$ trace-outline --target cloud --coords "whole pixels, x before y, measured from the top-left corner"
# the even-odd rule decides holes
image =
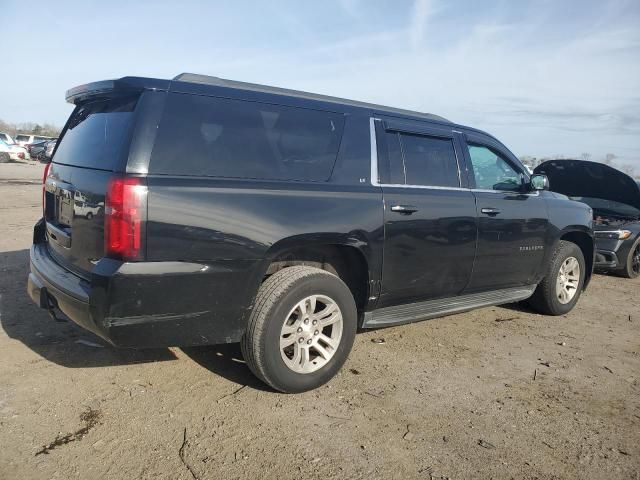
[[[409,31],[411,44],[414,50],[419,48],[422,44],[425,30],[428,19],[431,13],[431,5],[430,0],[415,0],[413,6]]]
[[[440,0],[417,0],[412,4],[366,0],[339,0],[335,2],[279,2],[277,6],[257,7],[248,15],[246,8],[232,3],[207,15],[204,10],[196,16],[188,6],[171,13],[154,12],[152,25],[143,32],[105,14],[93,23],[71,18],[78,9],[66,9],[60,20],[77,26],[71,34],[60,28],[47,32],[48,24],[20,42],[34,42],[33,52],[40,48],[44,37],[60,55],[42,58],[42,69],[51,76],[46,80],[32,76],[4,80],[12,85],[0,93],[0,100],[8,120],[22,121],[21,112],[44,111],[46,121],[63,110],[62,93],[72,85],[98,79],[129,75],[171,77],[182,70],[321,93],[439,114],[454,121],[490,131],[520,155],[591,152],[596,159],[610,152],[622,157],[621,163],[637,162],[640,168],[640,28],[640,4],[636,2],[595,2],[585,7],[583,1],[551,2],[507,2],[503,0],[451,3]],[[136,24],[136,15],[148,16],[148,8],[131,6],[130,22]],[[10,30],[20,23],[7,21],[7,38],[19,38],[19,32]],[[18,57],[6,59],[7,69],[21,69]],[[92,34],[101,24],[112,25],[104,36]],[[62,123],[66,110],[58,115]],[[32,51],[21,46],[25,55]]]

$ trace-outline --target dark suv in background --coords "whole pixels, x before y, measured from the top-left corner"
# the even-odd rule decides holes
[[[596,254],[594,263],[596,271],[613,273],[628,278],[640,277],[640,184],[628,175],[608,165],[589,161],[570,159],[559,159],[547,161],[537,166],[534,172],[547,176],[554,191],[564,194],[575,200],[584,202],[593,209]]]
[[[509,150],[491,135],[431,115],[323,96],[184,73],[172,80],[129,77],[80,86],[67,92],[67,100],[76,106],[64,129],[45,177],[43,217],[35,226],[28,289],[33,301],[52,312],[57,308],[80,325],[120,347],[179,346],[241,342],[246,363],[257,376],[277,390],[296,393],[316,387],[331,379],[347,358],[357,329],[390,326],[486,306],[526,300],[543,314],[560,315],[571,310],[591,277],[594,255],[591,208],[548,190],[545,176],[531,176]],[[97,207],[89,217],[75,200]]]

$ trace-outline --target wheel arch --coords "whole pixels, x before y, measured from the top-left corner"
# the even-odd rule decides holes
[[[583,227],[578,226],[574,227],[568,227],[561,232],[558,240],[564,240],[576,244],[581,250],[585,259],[586,269],[584,284],[584,289],[586,289],[591,279],[594,267],[595,253],[595,243],[592,231]]]
[[[373,253],[367,242],[357,235],[348,236],[325,234],[303,235],[289,237],[277,242],[268,249],[261,271],[260,283],[267,277],[284,268],[297,265],[305,265],[317,267],[335,274],[342,279],[352,292],[359,311],[366,309],[368,302],[371,283],[375,277],[371,269],[371,257]]]

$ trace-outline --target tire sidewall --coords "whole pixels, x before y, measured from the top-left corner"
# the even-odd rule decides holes
[[[317,387],[329,381],[340,369],[346,360],[354,341],[357,324],[356,306],[352,294],[348,288],[339,278],[329,274],[318,274],[297,280],[282,298],[271,310],[268,315],[269,319],[267,327],[264,329],[262,338],[265,369],[269,374],[269,379],[274,386],[287,392],[295,393],[309,390]],[[326,295],[335,301],[340,308],[343,318],[343,329],[340,344],[335,354],[325,366],[313,373],[303,374],[292,371],[282,360],[279,344],[282,326],[290,311],[298,302],[311,295]]]
[[[633,271],[632,265],[633,259],[633,255],[636,249],[640,243],[640,237],[635,240],[631,246],[629,253],[626,260],[626,271],[624,272],[628,278],[635,278],[639,276]]]
[[[553,310],[558,314],[563,314],[567,313],[573,309],[577,303],[581,294],[586,276],[586,263],[582,252],[578,246],[572,243],[565,243],[559,255],[557,255],[549,273],[553,281],[549,283],[549,299]],[[556,282],[561,266],[569,256],[577,259],[580,267],[580,277],[578,287],[576,293],[569,303],[562,304],[557,297],[556,286]]]

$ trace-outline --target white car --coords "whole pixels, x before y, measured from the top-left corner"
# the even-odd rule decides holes
[[[2,140],[6,143],[10,145],[15,143],[14,139],[7,133],[3,132],[0,132],[0,140]]]
[[[48,140],[52,140],[56,137],[51,137],[38,135],[24,134],[18,134],[15,138],[15,142],[22,147],[29,144],[36,143]]]
[[[30,160],[30,156],[27,150],[23,147],[13,144],[9,144],[0,138],[0,152],[7,153],[9,157],[7,161]]]

